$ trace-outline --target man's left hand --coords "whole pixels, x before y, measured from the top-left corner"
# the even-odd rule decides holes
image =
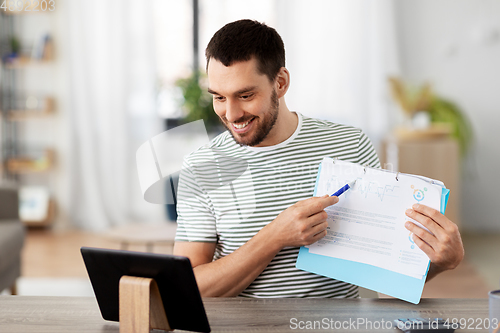
[[[416,204],[406,211],[406,215],[417,221],[427,228],[432,234],[413,223],[409,221],[405,223],[405,227],[413,233],[413,240],[422,251],[427,254],[433,265],[440,271],[450,270],[457,267],[464,257],[464,250],[460,234],[457,225],[450,220],[438,211],[427,206],[419,204]]]

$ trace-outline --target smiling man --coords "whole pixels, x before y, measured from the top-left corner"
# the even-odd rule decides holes
[[[178,226],[174,254],[190,257],[202,296],[293,297],[357,297],[357,286],[297,269],[295,263],[300,246],[312,244],[326,235],[327,222],[325,208],[338,202],[336,197],[312,197],[319,163],[326,156],[380,168],[377,155],[371,143],[360,129],[310,118],[287,108],[284,98],[290,84],[290,74],[285,67],[285,53],[283,41],[275,30],[256,21],[242,20],[225,25],[213,36],[206,49],[209,91],[213,96],[214,109],[227,130],[207,144],[186,157],[179,181],[178,200]],[[463,258],[463,246],[456,225],[439,212],[424,206],[406,213],[432,231],[433,235],[411,223],[407,228],[416,235],[415,242],[432,260],[429,278],[442,271],[455,268]],[[246,168],[241,175],[235,171],[243,160]]]

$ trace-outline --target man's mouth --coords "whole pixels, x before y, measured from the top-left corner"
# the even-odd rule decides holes
[[[235,128],[236,127],[237,129],[241,129],[244,128],[250,123],[251,119],[246,122],[242,124],[233,124]]]
[[[242,133],[246,131],[249,127],[255,118],[252,118],[243,123],[231,123],[232,126],[234,130],[238,133]]]

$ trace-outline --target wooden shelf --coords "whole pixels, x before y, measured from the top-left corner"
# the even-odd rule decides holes
[[[37,173],[45,172],[49,170],[53,166],[54,162],[54,151],[50,149],[46,149],[43,155],[39,158],[26,157],[22,156],[7,159],[6,167],[9,172],[18,174]]]
[[[8,118],[10,121],[21,121],[40,118],[44,118],[52,116],[55,112],[52,110],[35,111],[33,110],[17,110],[13,111],[10,111]]]
[[[397,127],[394,131],[394,136],[399,140],[408,140],[412,141],[415,140],[419,141],[424,140],[430,140],[443,139],[447,138],[451,135],[452,131],[450,124],[446,123],[437,123],[425,129],[417,129],[405,127]]]
[[[44,65],[50,64],[53,60],[52,58],[34,59],[30,57],[27,57],[23,56],[21,57],[15,58],[5,63],[5,68],[10,69],[24,68],[26,67]]]
[[[43,118],[51,116],[55,113],[55,100],[51,97],[46,97],[42,103],[44,107],[43,109],[9,110],[7,114],[7,119],[11,121],[21,121],[39,118]]]

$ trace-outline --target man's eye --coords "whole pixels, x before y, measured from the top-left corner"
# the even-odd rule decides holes
[[[214,99],[218,101],[223,101],[224,99],[224,97],[220,96],[214,96]]]
[[[242,95],[241,98],[244,99],[248,99],[252,97],[252,94],[247,94],[249,95]]]

